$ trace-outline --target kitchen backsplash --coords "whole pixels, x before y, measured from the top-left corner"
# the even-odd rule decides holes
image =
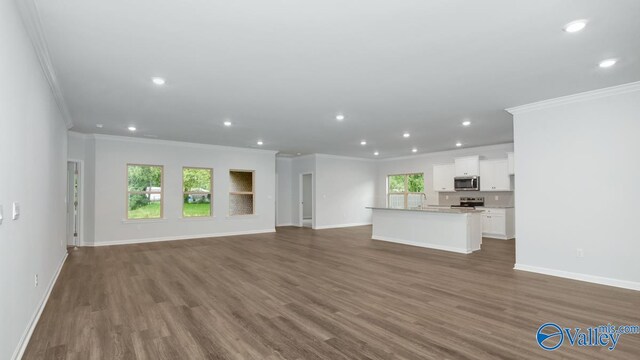
[[[507,207],[514,206],[514,192],[492,192],[470,191],[465,191],[463,192],[455,192],[439,193],[439,205],[458,205],[461,197],[484,197],[485,202],[485,206],[505,206]]]

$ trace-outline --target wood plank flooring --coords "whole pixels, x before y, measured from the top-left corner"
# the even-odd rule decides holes
[[[640,324],[640,293],[513,270],[515,242],[485,239],[481,252],[463,255],[370,240],[370,226],[316,231],[304,228],[279,228],[276,234],[267,234],[70,250],[70,254],[25,353],[24,359],[560,359],[640,359],[640,335],[623,335],[614,351],[598,348],[581,348],[565,345],[552,353],[540,349],[535,340],[536,329],[544,322],[553,321],[563,326],[583,328],[603,324]]]

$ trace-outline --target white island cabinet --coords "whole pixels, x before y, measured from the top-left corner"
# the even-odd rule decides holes
[[[467,254],[480,249],[482,238],[481,210],[440,208],[408,209],[374,208],[372,208],[372,239],[398,243],[415,246]]]

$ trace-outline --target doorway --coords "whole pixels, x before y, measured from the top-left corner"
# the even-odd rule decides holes
[[[313,173],[300,174],[300,195],[299,218],[299,222],[300,226],[305,227],[313,228],[314,219],[313,188]]]
[[[67,247],[77,247],[81,245],[80,230],[80,221],[81,214],[80,210],[81,202],[81,161],[68,160],[67,165],[67,200]]]

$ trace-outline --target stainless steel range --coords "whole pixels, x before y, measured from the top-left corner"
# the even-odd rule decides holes
[[[484,197],[461,197],[460,200],[460,204],[458,205],[451,205],[452,208],[472,208],[484,206]]]

